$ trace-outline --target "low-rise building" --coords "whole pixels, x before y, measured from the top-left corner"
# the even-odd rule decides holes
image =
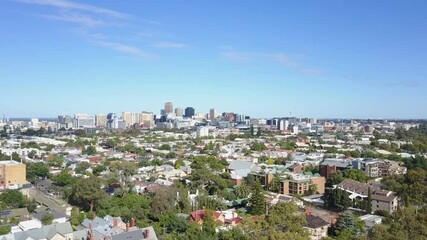
[[[16,189],[20,187],[24,184],[27,183],[26,178],[26,165],[22,163],[15,161],[11,160],[9,161],[0,161],[0,189],[5,189],[14,188]]]
[[[359,200],[363,200],[368,198],[368,192],[371,191],[371,201],[372,211],[374,212],[378,210],[386,211],[390,213],[396,211],[399,206],[399,202],[400,198],[396,193],[391,191],[382,189],[378,186],[359,182],[354,180],[346,179],[340,183],[334,186],[334,188],[338,188],[346,191],[350,194],[349,198],[354,201]]]

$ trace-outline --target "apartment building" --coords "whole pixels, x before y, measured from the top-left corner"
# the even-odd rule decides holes
[[[279,175],[280,181],[280,188],[279,193],[286,195],[304,195],[308,193],[312,190],[316,193],[323,194],[325,191],[325,187],[326,179],[318,174],[306,173],[303,172],[297,173],[286,172]],[[253,176],[266,188],[270,185],[274,177],[274,174],[256,173],[249,173]]]
[[[403,164],[395,161],[378,159],[357,159],[352,161],[353,168],[362,170],[365,172],[366,176],[375,178],[376,177],[382,177],[397,174],[405,174],[407,170],[405,166],[400,166]]]
[[[391,213],[397,210],[399,203],[400,199],[395,192],[390,191],[382,189],[378,186],[359,182],[354,180],[349,179],[345,179],[344,181],[339,184],[334,186],[334,188],[338,188],[346,191],[350,193],[349,199],[354,200],[359,200],[366,199],[368,196],[369,188],[371,192],[371,197],[372,211],[374,212],[378,210],[382,210]]]
[[[0,189],[18,188],[24,184],[27,183],[26,178],[26,165],[22,163],[15,161],[12,160],[8,161],[0,161]]]
[[[287,176],[287,178],[281,178],[280,191],[279,193],[287,195],[304,195],[310,192],[322,194],[325,192],[325,185],[326,181],[324,177],[323,177],[318,174],[304,173],[305,174],[299,173],[297,174],[293,173]]]

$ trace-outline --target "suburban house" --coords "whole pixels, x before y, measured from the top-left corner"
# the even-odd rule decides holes
[[[249,173],[259,171],[260,169],[258,165],[252,161],[248,160],[232,160],[227,168],[227,171],[231,174],[231,178],[234,184],[236,185],[240,185],[242,181]]]
[[[213,216],[216,222],[221,225],[226,226],[233,227],[241,223],[243,219],[240,217],[238,217],[238,215],[235,210],[236,209],[230,209],[222,211],[217,211],[213,212]],[[192,222],[196,222],[200,224],[202,224],[204,220],[205,216],[205,209],[201,209],[203,210],[198,210],[191,213],[190,217],[190,221]]]
[[[306,223],[304,226],[305,230],[306,228],[310,234],[310,239],[315,240],[321,239],[328,236],[327,234],[329,226],[332,224],[317,216],[313,216],[311,213],[307,213],[309,214],[306,214]]]

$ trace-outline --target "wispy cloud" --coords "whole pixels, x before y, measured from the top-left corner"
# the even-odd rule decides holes
[[[67,0],[16,0],[14,1],[25,3],[33,4],[42,5],[59,8],[63,9],[74,10],[79,10],[88,12],[96,14],[99,14],[116,18],[126,18],[130,16],[130,15],[120,12],[91,5],[79,3]]]
[[[72,23],[76,25],[69,29],[73,34],[95,45],[113,50],[120,53],[139,59],[157,59],[158,55],[145,51],[141,46],[153,48],[166,48],[170,49],[175,48],[184,48],[188,46],[182,43],[165,41],[164,40],[169,38],[157,28],[153,29],[154,26],[161,25],[161,22],[137,17],[126,13],[84,3],[84,0],[10,0],[12,1],[27,4],[37,5],[49,7],[49,13],[43,14],[35,14],[35,16],[51,20]],[[144,28],[150,30],[146,32],[147,36],[137,34]],[[110,27],[107,34],[105,26]],[[120,27],[119,31],[115,33],[116,27]],[[150,33],[150,40],[147,39]],[[128,44],[131,40],[132,44]]]
[[[384,82],[383,85],[387,87],[405,88],[414,88],[419,87],[419,83],[415,81],[400,81],[398,82]]]
[[[152,43],[152,47],[159,48],[184,48],[189,47],[186,44],[174,42],[163,41],[161,42],[157,42],[153,44]]]
[[[100,46],[109,48],[119,52],[139,58],[144,59],[155,59],[159,57],[157,55],[146,52],[141,49],[137,47],[128,45],[126,44],[113,42],[103,41],[94,41],[94,43]]]
[[[226,48],[221,47],[219,48],[227,51],[221,52],[221,56],[234,61],[260,61],[258,60],[275,62],[289,68],[295,69],[299,72],[307,74],[321,74],[323,70],[316,68],[311,68],[304,66],[300,63],[295,60],[295,58],[291,57],[287,54],[283,53],[273,53],[251,52],[244,52],[236,51],[231,47],[227,46]]]
[[[245,61],[254,60],[257,55],[260,55],[255,53],[251,53],[232,51],[225,51],[227,52],[222,52],[221,55],[226,58],[235,61]]]
[[[76,13],[60,13],[62,14],[54,15],[43,15],[41,16],[47,19],[56,20],[67,22],[76,23],[90,28],[108,25],[110,24],[102,20],[95,19],[89,16]]]

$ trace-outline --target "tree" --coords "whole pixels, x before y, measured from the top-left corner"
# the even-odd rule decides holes
[[[237,196],[235,197],[242,198],[247,198],[251,192],[251,188],[245,183],[247,182],[241,182],[243,183],[239,186],[235,187],[235,190],[234,188],[233,193]]]
[[[348,169],[343,171],[343,177],[346,178],[352,179],[361,182],[366,182],[366,175],[364,171],[363,170],[355,169]]]
[[[23,194],[18,190],[14,190],[8,189],[0,195],[0,202],[2,202],[9,208],[21,208],[25,206],[25,198]]]
[[[158,219],[161,215],[174,210],[175,205],[176,201],[176,192],[174,188],[170,187],[166,187],[157,191],[154,195],[152,199],[151,208],[150,213],[153,218]]]
[[[254,133],[254,126],[252,125],[251,124],[250,131],[251,136],[252,136],[256,135]]]
[[[95,176],[99,176],[101,172],[103,172],[107,170],[107,167],[104,165],[101,164],[96,166],[92,169],[92,172]]]
[[[266,203],[265,204],[265,199],[261,184],[257,181],[256,180],[252,194],[252,195],[249,200],[249,201],[251,205],[251,214],[256,215],[260,215],[264,213],[265,213]]]
[[[274,226],[280,226],[282,230],[293,232],[304,233],[301,230],[302,226],[306,223],[305,214],[294,214],[298,212],[298,208],[295,204],[289,203],[278,203],[269,210],[269,214],[266,217],[268,224]]]
[[[369,187],[368,189],[368,193],[366,205],[366,212],[369,214],[373,213],[372,212],[372,199],[371,188]]]
[[[269,189],[270,191],[278,193],[280,190],[280,185],[281,183],[280,178],[276,177],[273,177],[273,178],[270,184]]]
[[[87,169],[89,169],[91,166],[91,164],[87,162],[80,162],[75,169],[75,172],[79,174],[85,174]]]
[[[243,232],[239,227],[235,227],[230,230],[226,231],[220,231],[218,234],[218,240],[250,240],[250,237]]]
[[[248,218],[244,220],[245,224],[243,226],[244,231],[251,239],[274,240],[305,240],[309,239],[309,234],[303,227],[306,221],[304,214],[298,213],[298,207],[292,203],[278,203],[271,208],[268,215],[262,215],[255,218]]]
[[[62,167],[62,166],[64,162],[64,157],[57,155],[51,155],[49,156],[51,159],[48,164],[50,165],[48,166],[57,167]]]
[[[4,225],[0,226],[0,235],[5,235],[10,233],[11,231],[11,227],[8,225]]]
[[[52,177],[51,179],[56,182],[57,185],[62,186],[67,186],[71,185],[74,181],[74,177],[70,174],[69,174],[68,170],[62,170],[59,174]]]
[[[48,225],[52,224],[53,219],[53,215],[51,213],[47,213],[42,217],[41,221],[43,225]]]
[[[27,170],[26,172],[27,176],[26,176],[28,181],[33,182],[35,182],[38,178],[44,179],[50,176],[50,172],[48,166],[45,164],[40,162],[38,163],[27,163]]]
[[[168,144],[162,144],[159,148],[159,150],[166,150],[170,151],[171,150],[171,146]]]
[[[34,198],[32,199],[27,201],[27,209],[30,213],[34,213],[38,205],[35,199]]]
[[[14,152],[12,154],[12,160],[19,161],[21,161],[21,159],[18,153]]]
[[[263,151],[267,149],[267,146],[266,148],[265,144],[259,142],[255,142],[251,144],[250,149],[253,151]]]
[[[203,231],[209,235],[213,236],[215,235],[216,223],[214,217],[214,213],[213,211],[209,209],[205,209],[203,221],[202,227],[202,231]]]
[[[341,214],[340,214],[339,218],[338,218],[336,223],[334,226],[335,232],[333,233],[337,236],[339,236],[342,231],[346,230],[350,231],[353,235],[357,234],[356,222],[352,213],[350,212],[345,212]]]
[[[180,167],[184,166],[184,160],[182,159],[178,159],[175,163],[174,165],[175,169],[179,169]]]
[[[36,155],[36,151],[35,150],[31,150],[28,154],[27,156],[32,159],[34,159],[34,158]]]
[[[260,126],[257,130],[257,136],[260,137],[261,135],[261,130]]]
[[[94,210],[98,202],[104,198],[106,194],[101,188],[101,180],[96,177],[90,177],[85,179],[83,178],[78,179],[73,185],[71,194],[70,198],[71,202],[76,205],[81,206],[85,209],[90,211]]]
[[[95,147],[91,145],[89,146],[81,152],[83,153],[81,154],[91,155],[95,155],[97,152]]]

